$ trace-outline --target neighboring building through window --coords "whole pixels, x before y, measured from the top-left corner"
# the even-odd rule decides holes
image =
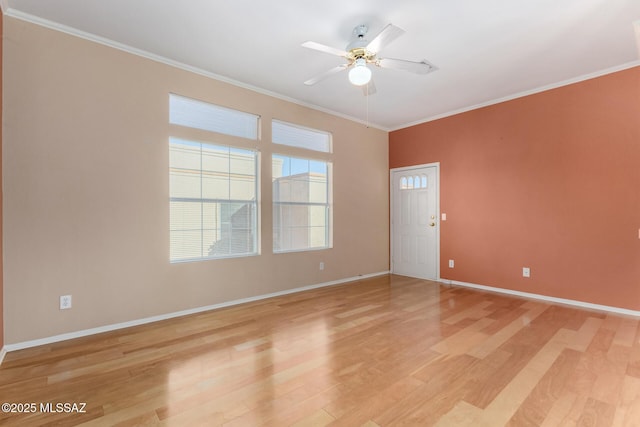
[[[330,247],[330,193],[329,189],[330,163],[322,161],[304,159],[279,155],[273,155],[272,167],[273,173],[273,251],[278,252],[295,251],[326,248]]]
[[[221,146],[216,146],[171,138],[170,146],[170,261],[178,261],[257,254],[257,180],[256,176],[257,164],[257,152]]]

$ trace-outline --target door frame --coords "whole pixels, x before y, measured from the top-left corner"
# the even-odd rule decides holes
[[[394,174],[397,172],[404,172],[416,169],[420,169],[430,167],[435,167],[436,177],[436,225],[436,281],[441,281],[440,270],[440,230],[441,224],[440,201],[440,162],[434,162],[432,163],[395,168],[390,169],[389,185],[390,191],[390,203],[389,207],[390,221],[390,270],[393,275],[394,273],[394,208],[398,190],[394,185]]]

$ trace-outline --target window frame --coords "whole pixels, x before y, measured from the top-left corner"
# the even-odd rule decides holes
[[[200,141],[188,140],[184,138],[171,137],[169,143],[169,154],[170,158],[169,171],[169,207],[170,211],[169,226],[169,259],[171,263],[178,263],[257,256],[260,255],[260,197],[260,164],[261,158],[259,150]],[[230,189],[228,198],[203,198],[202,182],[203,170],[202,166],[203,158],[203,148],[218,149],[226,149],[229,163],[231,162],[233,151],[251,153],[253,158],[253,176],[254,180],[253,191],[254,199],[236,199],[232,197]],[[241,204],[250,205],[252,209],[251,224],[253,249],[249,252],[221,254],[217,255],[204,255],[204,241],[203,236],[206,230],[213,230],[205,225],[203,209],[206,204],[219,205],[219,209],[223,209],[224,204]],[[180,258],[172,258],[173,246],[172,232],[185,230],[172,230],[172,202],[178,202],[200,204],[201,215],[200,222],[200,250],[202,255],[198,257]],[[171,165],[171,148],[176,145],[186,145],[200,146],[200,191],[201,197],[192,197],[174,196],[171,189],[171,179],[173,167]],[[214,229],[224,235],[224,222],[220,218],[220,227]],[[180,169],[186,171],[198,171],[198,169]],[[229,170],[228,174],[229,178],[233,172]],[[222,238],[216,241],[221,242]],[[228,182],[230,186],[230,178]]]
[[[333,164],[331,160],[308,157],[304,157],[292,154],[284,154],[280,152],[273,152],[271,157],[272,214],[272,253],[277,254],[317,251],[325,250],[333,248]],[[290,177],[296,175],[289,175],[276,178],[273,173],[275,157],[300,160],[312,162],[324,163],[326,170],[326,200],[324,203],[320,202],[281,202],[276,200],[275,190],[273,191],[274,184],[276,179]],[[276,226],[276,206],[281,206],[283,205],[294,206],[321,207],[325,207],[324,220],[324,237],[325,245],[321,246],[309,246],[301,248],[283,249],[276,249],[276,230],[281,230],[284,228],[280,225]],[[306,226],[310,231],[313,226]],[[309,169],[308,173],[312,172]]]
[[[261,138],[260,115],[175,93],[169,92],[167,101],[168,109],[167,121],[170,129],[168,145],[169,169],[169,192],[168,256],[170,263],[180,263],[257,256],[261,254],[261,155],[257,144]],[[200,145],[199,168],[184,170],[182,179],[173,171],[172,148],[174,144]],[[249,176],[242,173],[251,167],[237,162],[237,177],[233,178],[233,151],[252,154],[253,166]],[[232,199],[234,183],[239,192],[249,192],[253,200]],[[188,229],[200,234],[199,250],[195,237],[190,248]],[[215,150],[227,151],[227,166],[220,162],[220,157],[215,154]],[[198,185],[186,179],[184,173],[199,174]],[[179,201],[200,204],[200,218],[198,218],[198,208],[191,209],[188,204],[176,206]],[[200,251],[200,256],[190,257],[178,255],[181,249],[185,253]],[[234,249],[252,246],[250,252],[231,253]],[[242,177],[249,177],[254,182],[250,191]],[[185,237],[181,243],[177,235],[181,227]],[[216,241],[219,245],[217,249],[228,253],[214,254]],[[174,192],[171,185],[183,185],[180,190]],[[189,169],[198,163],[192,157]],[[205,157],[207,147],[211,148],[210,157]],[[175,211],[182,208],[182,218]],[[249,211],[241,212],[246,204]],[[223,195],[222,199],[217,199],[217,195]],[[205,194],[214,198],[204,198]],[[212,244],[207,247],[209,238]],[[207,232],[211,235],[203,238]],[[199,192],[199,196],[191,197]],[[209,162],[208,166],[202,162]]]

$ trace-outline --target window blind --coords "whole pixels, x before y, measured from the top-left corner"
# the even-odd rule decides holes
[[[273,143],[297,147],[328,153],[331,152],[331,135],[330,133],[275,120],[272,120],[272,141]]]
[[[173,124],[215,132],[254,140],[258,140],[258,124],[259,116],[254,114],[247,113],[200,101],[173,94],[170,94],[170,123]]]

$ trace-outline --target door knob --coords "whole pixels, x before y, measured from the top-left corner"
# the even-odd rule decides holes
[[[429,225],[432,227],[436,226],[435,225],[435,222],[431,222]]]

